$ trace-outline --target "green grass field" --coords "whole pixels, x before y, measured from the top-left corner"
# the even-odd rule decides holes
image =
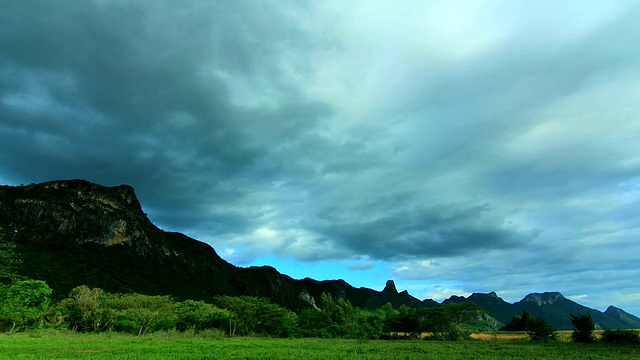
[[[59,331],[0,335],[0,359],[207,359],[346,359],[350,360],[359,359],[581,359],[640,359],[640,347],[627,345],[583,344],[560,342],[541,344],[513,340],[448,342],[426,341],[367,341],[324,339],[304,339],[236,338],[193,336],[159,333],[139,338],[120,334],[80,334]]]

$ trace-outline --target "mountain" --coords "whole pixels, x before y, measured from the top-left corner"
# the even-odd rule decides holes
[[[403,304],[414,307],[432,306],[435,302],[422,302],[405,292],[398,292],[391,281],[382,292],[364,288],[355,288],[342,280],[320,281],[309,279],[296,280],[267,266],[243,268],[235,266],[220,258],[211,246],[179,233],[162,231],[152,224],[143,211],[132,187],[126,185],[106,187],[81,180],[49,182],[24,186],[0,186],[0,234],[5,241],[14,242],[21,261],[18,272],[31,278],[45,280],[54,291],[56,299],[65,298],[71,289],[82,284],[112,292],[137,292],[147,294],[167,294],[179,299],[209,300],[216,295],[245,295],[266,297],[278,304],[294,310],[316,305],[323,292],[347,299],[357,306],[365,308],[377,308],[388,302],[397,307]]]
[[[628,313],[623,310],[613,306],[609,306],[604,313],[608,318],[613,319],[619,322],[619,328],[638,328],[640,323],[640,318],[637,317]],[[610,327],[614,329],[614,326]]]
[[[509,322],[513,316],[517,311],[514,307],[514,305],[507,302],[498,296],[494,291],[490,293],[474,293],[466,298],[459,296],[453,296],[443,301],[446,304],[451,304],[465,302],[473,303],[492,317],[501,323],[505,324]]]
[[[81,180],[67,180],[20,186],[0,186],[0,241],[13,243],[20,262],[17,269],[20,274],[35,279],[45,280],[53,290],[55,299],[63,299],[75,286],[84,285],[98,287],[110,292],[135,292],[153,295],[170,295],[178,299],[208,300],[217,295],[244,295],[265,297],[278,304],[295,311],[319,305],[322,293],[329,293],[335,298],[341,297],[362,308],[378,309],[388,302],[397,308],[403,305],[418,308],[438,306],[437,302],[430,299],[420,301],[405,291],[399,292],[391,279],[382,291],[354,287],[342,280],[319,281],[308,278],[298,280],[283,274],[268,266],[243,268],[234,266],[221,258],[211,246],[179,233],[163,231],[154,225],[143,211],[132,187],[125,185],[107,187]],[[559,293],[530,294],[517,303],[511,304],[492,293],[475,293],[466,298],[453,295],[443,303],[471,302],[502,323],[506,323],[514,316],[527,309],[535,316],[543,318],[559,329],[570,328],[568,314],[589,313],[600,328],[640,328],[640,319],[612,306],[603,313],[583,306],[565,298]]]
[[[604,313],[584,306],[565,298],[560,292],[531,293],[521,300],[513,304],[504,301],[493,292],[488,294],[475,293],[466,298],[454,296],[444,301],[444,303],[452,303],[469,302],[476,305],[492,317],[504,324],[508,323],[515,315],[521,315],[523,311],[527,310],[535,317],[542,318],[557,329],[572,329],[568,314],[590,314],[597,328],[640,328],[640,319],[617,308],[611,306]]]

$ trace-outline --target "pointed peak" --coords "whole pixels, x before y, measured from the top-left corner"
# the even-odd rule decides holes
[[[606,314],[612,314],[619,313],[623,312],[623,310],[612,305],[611,305],[603,312]]]
[[[621,310],[621,309],[616,307],[612,305],[611,305],[604,311],[615,310]]]
[[[388,280],[386,283],[385,288],[381,291],[384,293],[396,293],[398,292],[394,282],[393,280]]]

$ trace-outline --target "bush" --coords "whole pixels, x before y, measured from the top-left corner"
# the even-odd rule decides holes
[[[502,331],[526,331],[529,323],[533,318],[529,310],[524,310],[521,316],[516,315],[512,318],[508,324],[507,324],[498,330]]]
[[[535,318],[528,321],[527,332],[530,337],[531,341],[538,342],[543,342],[551,340],[555,340],[556,336],[555,329],[550,325],[542,318]]]
[[[138,334],[138,326],[137,322],[131,319],[124,317],[117,317],[113,322],[112,327],[114,331],[119,332],[131,334]]]
[[[572,339],[576,342],[588,343],[593,341],[593,332],[595,329],[595,325],[592,319],[590,314],[584,314],[578,315],[570,314],[570,320],[574,329],[572,335]]]
[[[640,336],[637,331],[634,330],[617,329],[613,330],[605,330],[602,336],[601,340],[606,343],[627,344],[640,344]]]
[[[191,329],[196,333],[202,330],[217,328],[227,328],[231,314],[229,311],[218,308],[202,301],[186,300],[175,304],[176,324],[176,329],[183,332]]]

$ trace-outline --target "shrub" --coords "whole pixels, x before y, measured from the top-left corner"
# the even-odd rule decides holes
[[[512,318],[508,324],[507,324],[498,330],[502,331],[526,331],[529,323],[533,318],[529,310],[524,310],[521,316],[516,315]]]
[[[132,319],[120,316],[115,319],[112,326],[114,331],[119,332],[131,334],[138,334],[138,326],[137,322]]]
[[[576,342],[588,343],[593,341],[593,332],[595,329],[595,325],[592,319],[590,314],[584,314],[578,315],[570,314],[570,320],[574,329],[572,335],[572,339]]]
[[[601,340],[606,343],[627,344],[640,344],[640,336],[637,331],[634,330],[617,329],[613,330],[605,330],[602,336]]]
[[[531,341],[538,342],[542,342],[551,340],[555,340],[556,336],[555,329],[550,325],[544,319],[540,318],[532,318],[528,323],[527,332],[530,337]]]

